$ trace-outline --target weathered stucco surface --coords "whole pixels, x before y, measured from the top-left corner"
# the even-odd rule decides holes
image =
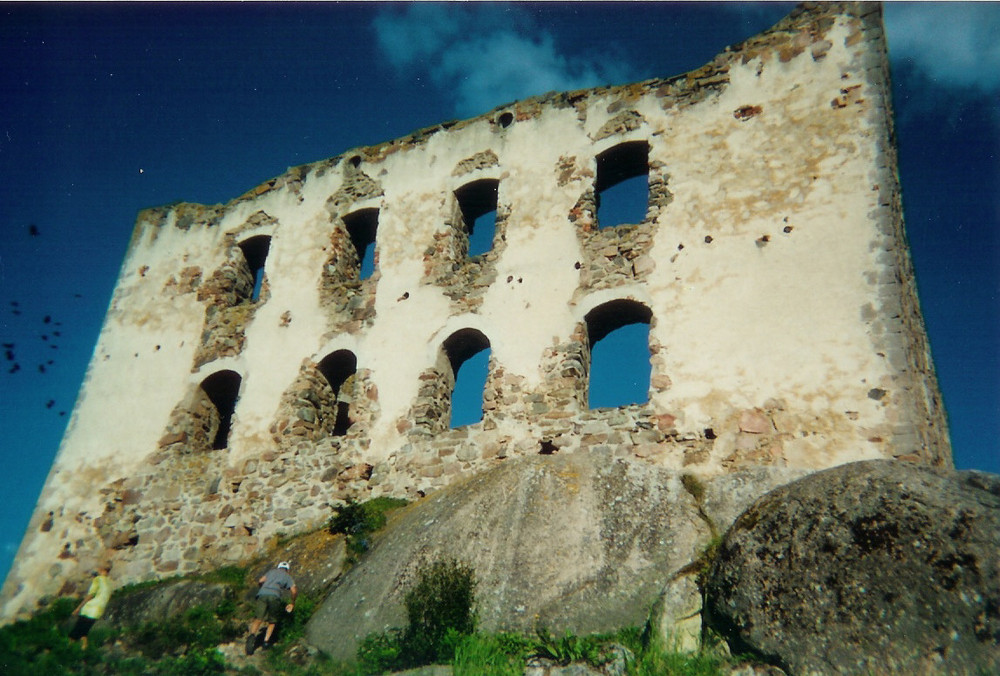
[[[818,469],[865,458],[896,458],[935,465],[952,463],[946,425],[918,304],[902,221],[879,6],[824,4],[792,14],[772,30],[727,50],[703,68],[674,78],[539,97],[294,169],[225,205],[177,204],[141,212],[78,404],[2,595],[0,617],[12,618],[51,594],[77,591],[94,561],[110,556],[122,583],[198,570],[251,553],[270,537],[318,526],[342,500],[389,494],[416,497],[517,454],[609,452],[707,476],[758,466]],[[651,373],[648,403],[613,409],[588,410],[586,399],[592,311],[620,319],[631,310],[648,317]],[[598,156],[645,145],[650,197],[644,222],[601,229],[596,221]],[[453,362],[485,339],[492,348],[482,422],[453,430],[448,427]],[[496,186],[497,222],[492,250],[471,259],[456,191],[477,181]],[[377,209],[374,274],[358,280],[358,257],[347,222],[362,209]],[[269,236],[260,297],[254,298],[251,237]],[[215,449],[221,398],[234,405],[229,435]]]

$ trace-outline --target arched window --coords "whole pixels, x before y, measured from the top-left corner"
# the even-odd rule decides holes
[[[603,304],[590,311],[585,317],[591,354],[588,401],[589,408],[612,407],[647,402],[651,370],[649,344],[649,325],[652,315],[651,310],[641,303],[622,299]]]
[[[473,257],[492,250],[495,232],[498,202],[498,191],[499,181],[495,179],[482,179],[464,185],[455,191],[464,226],[469,239],[468,256]]]
[[[359,264],[358,279],[368,279],[374,271],[374,256],[379,210],[375,208],[366,208],[344,215],[343,219],[352,243],[355,248]]]
[[[326,357],[318,364],[318,369],[330,385],[336,398],[336,419],[331,433],[335,436],[344,436],[353,422],[350,416],[350,397],[343,387],[346,381],[356,374],[357,368],[357,358],[350,350],[337,350]]]
[[[243,254],[253,281],[253,289],[250,300],[255,302],[259,299],[264,277],[264,266],[269,250],[271,236],[259,235],[247,239],[240,243],[239,246]]]
[[[234,412],[242,379],[238,373],[230,370],[224,370],[215,373],[204,379],[200,386],[214,407],[218,416],[215,425],[215,431],[212,437],[211,449],[223,449],[227,447]]]
[[[635,141],[620,144],[609,149],[597,156],[597,174],[595,185],[597,204],[597,218],[599,227],[604,228],[629,223],[640,223],[645,219],[649,202],[649,147],[646,141]]]
[[[452,391],[450,427],[454,428],[478,422],[483,419],[483,394],[488,374],[488,367],[490,352],[490,342],[480,331],[473,329],[463,329],[452,334],[444,343],[443,348],[450,364],[454,375],[454,387]]]

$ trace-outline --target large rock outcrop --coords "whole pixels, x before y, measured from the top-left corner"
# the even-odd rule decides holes
[[[549,629],[559,634],[568,629],[579,634],[644,624],[654,603],[659,597],[657,622],[668,631],[672,623],[693,613],[686,595],[680,595],[682,607],[673,608],[669,600],[679,577],[689,575],[712,535],[709,518],[700,505],[707,495],[725,492],[677,472],[605,453],[542,455],[510,460],[489,471],[442,490],[396,514],[363,560],[346,574],[308,624],[308,641],[338,659],[353,659],[358,642],[369,633],[406,625],[402,600],[420,565],[448,556],[473,566],[478,580],[477,606],[481,627],[486,631]],[[768,489],[799,475],[798,471],[777,469],[758,479],[755,492],[740,495],[741,505],[722,509],[738,513]],[[730,475],[716,480],[733,482]]]
[[[110,601],[102,621],[118,627],[139,625],[150,622],[166,622],[187,610],[198,605],[206,605],[214,607],[225,600],[235,598],[235,593],[231,585],[195,580],[178,580],[177,582],[158,585],[128,593],[115,594]]]
[[[706,591],[706,613],[714,628],[723,630],[734,649],[755,651],[792,674],[825,673],[1000,673],[1000,477],[981,473],[936,470],[893,461],[858,462],[817,473],[770,492],[745,512],[727,532],[711,571]]]

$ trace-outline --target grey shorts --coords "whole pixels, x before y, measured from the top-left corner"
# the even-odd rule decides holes
[[[256,596],[256,618],[265,620],[269,624],[278,622],[284,604],[281,598],[273,595]]]

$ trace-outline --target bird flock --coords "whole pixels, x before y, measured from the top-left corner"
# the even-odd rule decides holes
[[[14,376],[34,366],[39,374],[47,374],[55,365],[55,353],[59,348],[59,341],[63,336],[62,329],[63,325],[50,314],[45,314],[41,319],[38,327],[32,332],[39,343],[32,345],[19,344],[13,341],[6,341],[1,343],[6,371],[9,376]],[[26,311],[18,300],[9,300],[9,314],[14,317],[23,317]],[[28,226],[29,236],[36,237],[41,234],[35,223]],[[56,399],[48,398],[44,407],[51,410],[56,408]],[[66,410],[58,410],[58,416],[66,416]],[[74,298],[82,298],[81,294],[74,294]]]

